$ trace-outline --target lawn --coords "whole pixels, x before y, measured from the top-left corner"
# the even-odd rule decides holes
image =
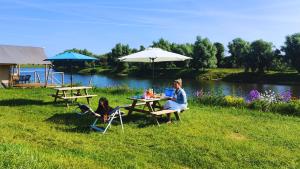
[[[53,99],[47,95],[53,93],[53,89],[0,89],[0,168],[300,168],[300,117],[285,116],[270,112],[261,112],[245,109],[216,107],[200,105],[190,100],[189,110],[181,115],[182,123],[163,124],[159,127],[147,117],[142,114],[135,113],[130,117],[124,117],[125,133],[121,133],[121,127],[117,123],[104,135],[89,130],[88,126],[94,119],[87,116],[81,117],[74,113],[75,106],[66,109],[63,104],[53,104]],[[114,89],[95,89],[92,93],[107,97],[113,106],[129,103],[126,97],[136,94],[136,91],[118,88]],[[91,106],[96,109],[98,97],[93,99]]]

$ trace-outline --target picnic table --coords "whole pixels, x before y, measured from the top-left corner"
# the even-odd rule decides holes
[[[131,115],[133,111],[138,112],[139,112],[147,114],[150,114],[154,119],[158,125],[160,125],[157,118],[159,116],[166,114],[174,113],[177,120],[180,120],[180,117],[176,110],[163,110],[163,107],[160,102],[163,101],[169,100],[171,98],[169,97],[164,97],[160,96],[162,97],[158,97],[147,99],[132,97],[126,99],[128,99],[132,101],[132,104],[126,105],[122,107],[128,110],[128,115]]]
[[[92,95],[88,93],[88,89],[92,89],[92,87],[84,86],[79,86],[75,87],[64,87],[54,88],[55,91],[56,89],[56,93],[51,96],[54,97],[54,102],[57,102],[57,99],[61,99],[65,101],[66,101],[66,105],[68,106],[68,102],[73,100],[73,98],[76,102],[78,98],[86,98],[89,105],[89,99],[98,95]]]

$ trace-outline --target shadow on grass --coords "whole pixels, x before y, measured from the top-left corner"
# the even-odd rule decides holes
[[[128,115],[124,117],[123,116],[123,121],[126,125],[126,123],[132,124],[136,124],[138,128],[144,128],[150,126],[157,125],[157,124],[154,118],[149,115],[141,114],[133,113],[135,114],[132,114],[128,116]],[[164,117],[162,118],[158,118],[159,123],[162,124],[166,122],[168,120]]]
[[[49,118],[44,121],[48,122],[62,125],[66,125],[68,127],[57,127],[56,129],[63,131],[70,132],[76,132],[85,133],[89,133],[90,129],[89,126],[93,121],[94,119],[90,116],[87,115],[83,116],[76,113],[63,113],[61,114],[55,114]],[[69,128],[72,127],[74,128]]]
[[[34,105],[50,105],[54,103],[52,102],[44,102],[43,100],[39,100],[25,99],[9,99],[5,100],[0,100],[0,106],[19,106]]]
[[[56,129],[67,132],[69,132],[86,133],[87,134],[91,132],[90,125],[94,122],[95,118],[91,115],[80,115],[76,113],[65,113],[61,114],[55,114],[51,117],[45,120],[47,122],[53,123],[61,125],[66,125],[61,127],[56,127]],[[139,128],[144,128],[150,126],[157,125],[155,121],[151,116],[147,116],[143,114],[133,114],[129,116],[123,116],[122,121],[123,119],[123,124],[126,124],[135,125]],[[120,123],[119,118],[117,118],[113,121],[113,125],[120,125]],[[104,127],[108,124],[104,124],[99,120],[97,124],[99,126]],[[159,118],[159,123],[163,123],[167,120],[164,118]]]

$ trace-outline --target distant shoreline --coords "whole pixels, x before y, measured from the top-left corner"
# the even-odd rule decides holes
[[[179,77],[184,78],[188,78],[198,80],[217,81],[221,80],[222,81],[236,83],[250,83],[267,84],[290,85],[295,85],[300,84],[300,75],[296,71],[284,72],[278,72],[272,71],[264,73],[256,73],[248,72],[250,73],[243,72],[243,69],[235,69],[217,68],[215,69],[208,69],[204,71],[199,71],[187,69],[162,69],[156,70],[155,76],[161,78],[167,77],[170,78],[177,78]],[[110,69],[97,69],[95,74],[102,74],[116,76],[140,77],[152,78],[151,71],[135,72],[136,71],[132,70],[126,73],[115,73]],[[90,68],[88,69],[82,69],[77,73],[84,74],[90,74]]]

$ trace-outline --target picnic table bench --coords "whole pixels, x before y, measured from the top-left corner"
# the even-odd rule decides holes
[[[78,98],[86,98],[89,105],[89,99],[98,95],[94,95],[88,94],[88,89],[90,89],[93,87],[82,86],[78,86],[76,87],[65,87],[55,88],[53,89],[57,91],[56,92],[55,94],[51,94],[52,97],[54,97],[54,102],[57,102],[57,99],[61,99],[65,101],[66,101],[66,105],[68,106],[68,101],[73,100],[73,98],[76,102]]]

